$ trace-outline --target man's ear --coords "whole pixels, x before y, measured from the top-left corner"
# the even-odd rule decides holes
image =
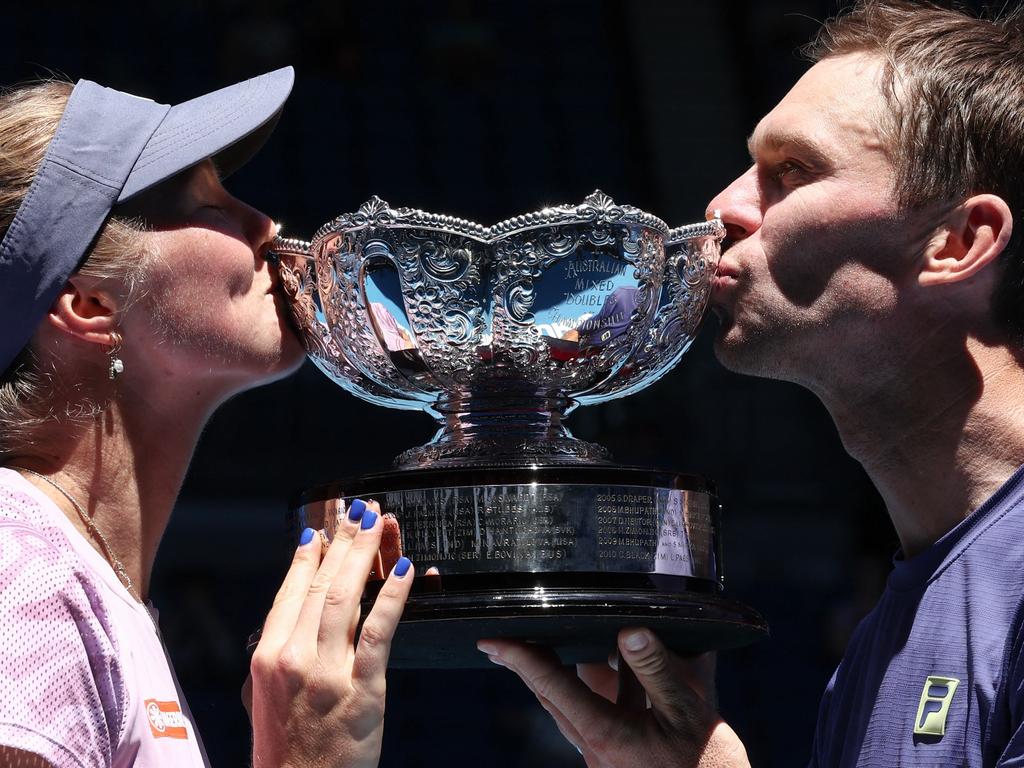
[[[81,341],[112,347],[116,343],[112,334],[118,329],[117,318],[118,302],[111,292],[102,288],[100,279],[88,277],[75,274],[71,277],[52,306],[47,319],[51,325]]]
[[[1009,242],[1013,227],[1013,216],[1007,204],[1001,197],[989,193],[973,196],[951,211],[942,231],[928,246],[918,279],[919,285],[926,286],[948,284],[963,281],[972,277],[996,260]]]

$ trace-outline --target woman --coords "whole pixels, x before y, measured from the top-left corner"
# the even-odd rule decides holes
[[[51,81],[0,96],[0,354],[0,672],[0,766],[204,765],[207,760],[165,654],[147,596],[155,554],[200,431],[214,409],[234,393],[287,375],[299,365],[304,353],[291,331],[265,255],[276,228],[270,219],[225,192],[219,178],[245,162],[265,140],[291,88],[293,75],[288,67],[170,108],[81,80],[76,86]],[[381,743],[385,671],[390,641],[410,587],[414,570],[404,558],[393,570],[355,645],[360,592],[380,544],[381,523],[377,506],[353,502],[329,549],[311,529],[303,532],[295,558],[271,610],[252,662],[253,763],[257,766],[376,766]]]

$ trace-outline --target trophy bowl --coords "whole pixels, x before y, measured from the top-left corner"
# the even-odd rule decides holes
[[[439,422],[432,441],[401,453],[390,471],[331,483],[303,492],[293,510],[295,529],[314,526],[332,535],[350,499],[375,498],[386,512],[385,542],[364,598],[370,602],[396,559],[403,553],[417,563],[418,574],[435,565],[441,576],[416,576],[392,655],[392,665],[412,667],[487,666],[474,641],[486,637],[510,637],[551,645],[567,663],[603,660],[622,626],[649,625],[676,651],[692,652],[743,645],[766,634],[760,615],[723,595],[718,503],[710,483],[696,476],[613,463],[605,448],[573,437],[562,421],[576,407],[634,394],[670,371],[690,346],[704,316],[725,230],[718,218],[670,230],[662,220],[596,191],[579,204],[553,206],[487,227],[458,218],[391,206],[377,198],[321,227],[310,242],[278,237],[272,247],[295,326],[316,366],[343,388],[367,401],[394,408],[426,411]]]

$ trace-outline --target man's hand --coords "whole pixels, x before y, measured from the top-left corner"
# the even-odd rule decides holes
[[[575,672],[561,664],[556,655],[548,649],[504,640],[483,640],[477,645],[492,661],[517,673],[551,715],[564,736],[581,752],[589,768],[649,768],[665,766],[684,768],[750,768],[745,749],[733,730],[717,715],[713,700],[714,657],[710,653],[693,659],[682,659],[669,652],[653,633],[645,629],[623,629],[618,638],[619,651],[644,690],[650,706],[638,708],[615,702],[619,686],[618,673],[606,665],[580,665]]]

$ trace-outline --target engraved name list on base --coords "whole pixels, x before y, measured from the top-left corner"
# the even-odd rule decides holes
[[[560,511],[564,496],[555,489],[526,486],[471,486],[465,487],[408,491],[389,494],[389,504],[397,503],[402,511],[400,518],[403,548],[412,557],[419,556],[421,560],[448,564],[448,572],[465,570],[458,565],[465,564],[472,571],[496,571],[535,566],[537,570],[558,570],[557,562],[572,560],[577,543],[577,526]]]
[[[398,510],[403,552],[424,565],[440,565],[446,573],[517,571],[624,571],[692,575],[694,565],[706,559],[703,552],[691,552],[692,545],[704,545],[699,530],[707,528],[678,492],[661,488],[567,485],[468,486],[400,491],[385,494],[388,508]]]

